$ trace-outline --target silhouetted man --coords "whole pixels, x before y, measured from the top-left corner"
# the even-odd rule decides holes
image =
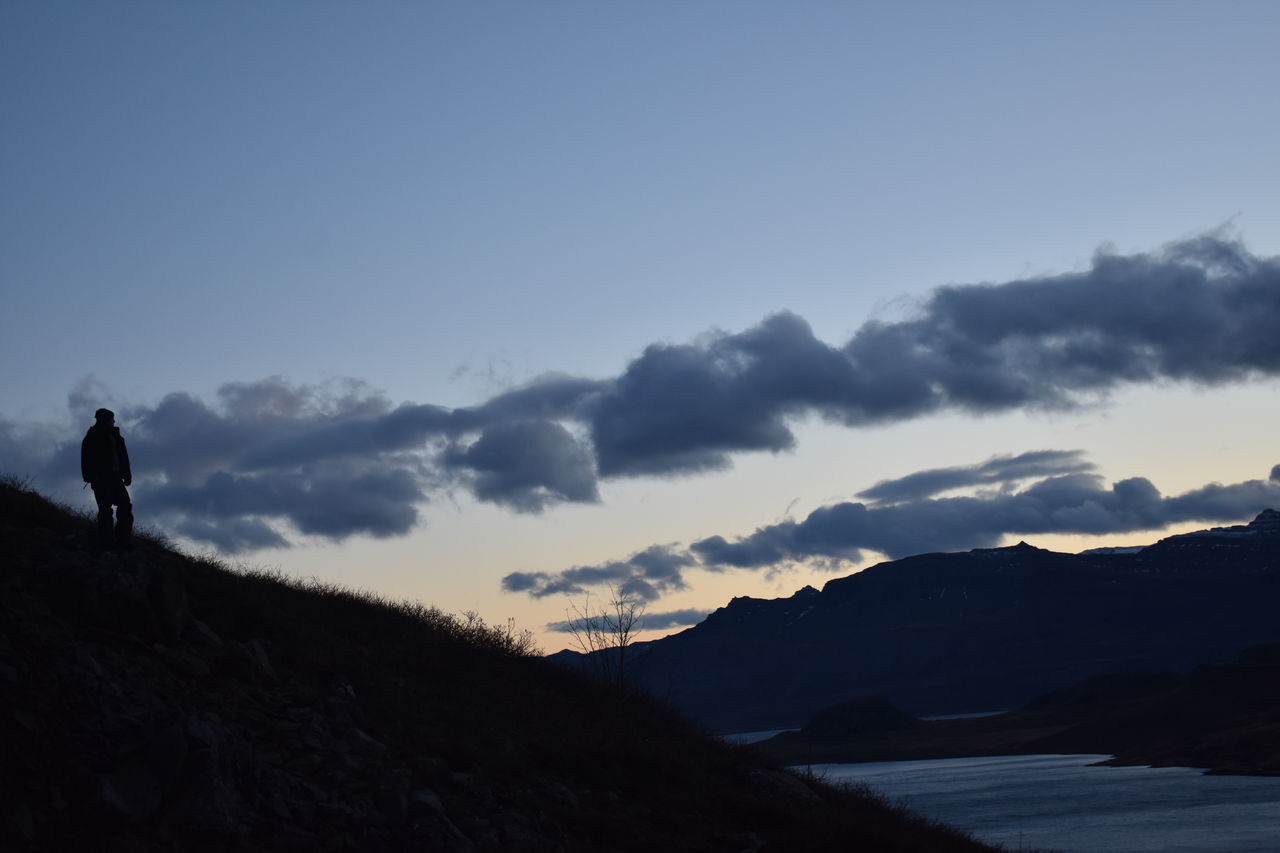
[[[131,469],[125,442],[114,422],[114,412],[101,407],[95,414],[96,422],[87,432],[82,442],[82,479],[92,486],[98,509],[99,542],[104,547],[116,546],[128,549],[132,543],[133,516],[131,502],[126,487],[131,484]],[[117,509],[113,533],[112,506]]]

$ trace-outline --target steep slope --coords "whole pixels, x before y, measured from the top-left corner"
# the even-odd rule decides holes
[[[611,690],[523,652],[519,636],[426,609],[391,605],[341,590],[230,571],[213,562],[189,559],[145,538],[133,552],[98,554],[89,523],[12,484],[0,486],[0,536],[5,554],[0,589],[0,850],[209,851],[439,850],[443,851],[864,850],[982,850],[986,847],[847,791],[834,789],[761,763],[754,753],[712,739],[652,700]]]
[[[1026,545],[949,554],[927,554],[881,564],[782,600],[738,598],[689,630],[636,648],[630,671],[652,691],[715,730],[728,732],[801,726],[814,710],[864,695],[883,695],[912,714],[933,715],[1014,708],[1042,693],[1109,672],[1186,671],[1200,663],[1228,659],[1247,646],[1280,640],[1274,602],[1280,599],[1280,513],[1269,509],[1249,524],[1172,537],[1137,551],[1056,554]]]

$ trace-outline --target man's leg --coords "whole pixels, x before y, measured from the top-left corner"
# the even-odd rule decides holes
[[[134,520],[130,497],[125,486],[121,482],[118,486],[118,492],[115,502],[117,507],[116,514],[115,537],[116,544],[121,547],[127,548],[132,546],[132,532]]]
[[[103,547],[109,547],[114,543],[112,507],[114,494],[111,485],[106,483],[93,483],[91,485],[98,508],[98,535],[99,545]]]

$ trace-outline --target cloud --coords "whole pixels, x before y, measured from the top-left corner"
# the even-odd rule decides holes
[[[464,448],[453,448],[444,457],[451,468],[469,471],[471,488],[478,498],[506,506],[519,512],[539,512],[552,503],[567,501],[583,503],[599,501],[594,463],[590,449],[572,436],[564,426],[550,420],[526,420],[495,424],[487,428],[475,442]]]
[[[709,610],[692,608],[654,613],[645,612],[643,630],[663,630],[676,627],[689,626],[700,623],[710,614]]]
[[[458,409],[453,412],[455,430],[473,429],[510,420],[567,418],[580,419],[580,410],[590,399],[608,387],[608,381],[586,379],[558,373],[547,373],[520,387],[499,394],[480,406],[467,409]]]
[[[655,613],[645,612],[642,618],[641,630],[664,630],[678,627],[689,626],[699,623],[709,615],[710,610],[689,608]],[[564,620],[549,623],[545,626],[548,631],[560,633],[573,633],[569,620]]]
[[[56,451],[57,443],[56,439],[39,429],[30,425],[19,424],[0,417],[0,473],[24,479],[37,475],[47,464],[47,459]]]
[[[1065,451],[1045,450],[1028,452],[1013,456],[996,456],[979,465],[943,468],[920,471],[898,479],[881,481],[857,495],[874,503],[892,503],[927,498],[946,491],[973,486],[999,484],[1005,485],[1030,478],[1055,474],[1080,473],[1091,470],[1094,466],[1083,458],[1083,450]]]
[[[790,383],[810,375],[810,361],[831,361],[838,370],[844,363],[813,337],[806,324],[793,314],[780,314],[766,320],[762,325],[739,335],[720,335],[702,345],[651,345],[590,408],[591,427],[601,472],[606,475],[665,473],[723,468],[729,464],[728,451],[788,449],[795,440],[783,421],[797,400],[811,382]]]
[[[421,522],[420,509],[435,494],[461,487],[478,499],[533,513],[559,502],[595,502],[600,500],[591,446],[559,422],[534,416],[565,414],[599,383],[552,375],[496,397],[474,410],[407,403],[395,407],[380,393],[359,380],[339,380],[319,385],[295,385],[278,377],[223,385],[210,402],[184,392],[169,393],[152,406],[117,401],[91,377],[76,384],[68,398],[68,425],[26,425],[0,418],[0,471],[35,477],[42,488],[68,497],[79,489],[79,440],[97,406],[110,402],[128,442],[135,474],[134,499],[141,516],[180,535],[230,553],[288,546],[298,534],[342,541],[353,536],[387,537],[405,535]]]
[[[1271,469],[1269,478],[1226,485],[1212,484],[1167,498],[1146,478],[1134,477],[1106,485],[1078,451],[1036,451],[1015,456],[997,457],[975,466],[924,471],[872,487],[881,503],[842,502],[819,508],[801,520],[787,520],[755,529],[754,533],[732,540],[718,534],[693,542],[685,550],[663,545],[664,558],[683,572],[695,568],[712,571],[732,569],[769,570],[800,562],[836,569],[861,562],[869,551],[895,558],[921,553],[997,546],[1005,537],[1056,534],[1101,534],[1156,530],[1181,522],[1229,522],[1249,519],[1264,509],[1280,507],[1280,464]],[[580,594],[592,586],[625,578],[629,561],[603,564],[612,571],[598,575],[582,568],[533,576],[510,575],[503,584],[510,591],[525,591],[537,597],[568,591]],[[1000,487],[965,496],[931,497],[938,492],[963,485]],[[1013,487],[1037,472],[1048,475],[1018,490]],[[889,503],[885,493],[897,491],[904,499]]]
[[[458,490],[517,512],[543,512],[561,503],[598,503],[601,478],[686,475],[728,467],[737,453],[790,450],[796,443],[791,424],[809,416],[852,427],[890,423],[944,411],[978,414],[1022,408],[1068,407],[1097,399],[1123,384],[1176,381],[1210,385],[1280,374],[1280,259],[1254,256],[1237,240],[1217,232],[1128,257],[1100,252],[1086,271],[993,284],[937,287],[904,320],[866,322],[842,345],[820,341],[802,318],[783,311],[740,333],[712,332],[688,344],[652,344],[613,378],[595,379],[550,373],[466,409],[391,400],[357,379],[302,386],[277,378],[224,384],[210,401],[184,392],[169,393],[153,405],[117,401],[90,376],[71,390],[67,425],[28,425],[0,419],[0,470],[36,476],[39,486],[57,491],[78,488],[77,443],[96,406],[110,404],[130,441],[140,508],[219,547],[243,549],[290,542],[296,533],[330,538],[402,535],[420,522],[420,508],[438,494]],[[697,546],[715,565],[763,565],[787,554],[834,549],[843,538],[823,531],[859,524],[860,513],[932,498],[952,490],[1052,475],[1085,475],[1090,468],[1068,452],[1040,451],[962,469],[937,469],[874,485],[859,496],[867,503],[809,519],[792,531],[778,526],[732,542],[712,536]],[[832,553],[845,560],[873,546],[856,537]],[[948,543],[951,525],[942,517],[927,541]],[[625,580],[660,590],[662,582],[628,569]],[[887,548],[916,534],[873,536]]]
[[[251,518],[259,524],[272,519],[287,521],[300,532],[339,541],[357,533],[382,538],[408,533],[419,520],[416,505],[426,497],[411,471],[386,465],[359,464],[333,465],[327,471],[274,473],[268,476],[220,471],[193,485],[174,482],[138,489],[137,502],[145,513],[176,516],[185,529],[200,530],[188,522],[198,520],[207,525],[225,522],[232,525]],[[274,540],[262,534],[255,539],[261,544]],[[203,536],[204,540],[219,544],[217,537]]]
[[[438,406],[405,404],[392,411],[366,414],[362,413],[336,419],[332,422],[281,430],[280,434],[246,451],[238,460],[238,466],[248,470],[285,468],[337,458],[370,456],[420,447],[431,439],[447,434],[451,425],[451,412]]]
[[[286,548],[290,545],[279,533],[263,522],[252,519],[232,519],[214,523],[188,518],[179,522],[174,529],[175,534],[194,541],[207,544],[226,554],[234,554],[266,548]]]
[[[784,311],[739,334],[716,333],[693,345],[652,345],[588,406],[600,472],[606,476],[692,472],[726,466],[734,452],[789,449],[795,442],[787,423],[798,415],[814,414],[851,426],[893,422],[947,410],[986,414],[1018,408],[1067,408],[1124,384],[1170,380],[1209,384],[1280,374],[1280,259],[1255,257],[1239,242],[1216,233],[1172,244],[1157,252],[1127,256],[1098,253],[1088,271],[1001,283],[938,287],[910,318],[899,322],[867,322],[841,347],[818,341],[803,319]]]
[[[695,564],[696,560],[692,555],[678,551],[668,545],[655,545],[634,554],[624,560],[612,561],[592,566],[579,566],[553,574],[541,572],[512,572],[502,579],[502,589],[511,592],[524,592],[535,598],[543,598],[554,595],[576,595],[586,593],[591,587],[615,587],[621,593],[635,595],[646,601],[656,600],[664,594],[687,588],[683,575],[683,569]]]
[[[422,449],[422,436],[439,427],[423,427],[429,407],[392,408],[383,396],[359,381],[342,380],[320,385],[294,385],[274,376],[257,382],[224,384],[211,404],[186,393],[170,393],[152,406],[116,402],[91,379],[77,383],[68,400],[73,422],[63,427],[46,425],[22,430],[0,420],[0,464],[6,470],[36,473],[39,487],[66,495],[79,490],[79,440],[96,406],[110,400],[127,440],[135,475],[133,494],[140,518],[227,553],[288,546],[294,533],[340,541],[355,535],[378,537],[405,535],[419,522],[418,508],[441,477]],[[401,435],[416,429],[411,441]]]
[[[404,414],[363,383],[347,380],[317,386],[293,385],[275,377],[257,382],[227,384],[218,390],[216,404],[210,405],[187,394],[169,394],[153,407],[126,407],[126,434],[137,478],[134,499],[143,515],[171,525],[178,533],[230,553],[286,545],[288,529],[338,542],[357,534],[379,538],[407,534],[419,521],[418,505],[427,500],[425,461],[406,449],[413,446],[386,425],[398,425]],[[339,446],[337,435],[349,440]]]
[[[1042,479],[1020,490],[973,496],[911,499],[900,503],[871,506],[851,501],[816,509],[801,521],[788,521],[764,527],[734,542],[717,535],[692,543],[690,549],[708,568],[765,568],[782,562],[826,558],[848,561],[860,559],[862,549],[878,552],[893,558],[934,551],[954,551],[993,546],[1009,535],[1102,534],[1158,529],[1189,521],[1216,522],[1244,520],[1269,507],[1280,506],[1280,480],[1254,480],[1228,485],[1213,484],[1176,496],[1164,497],[1149,480],[1139,477],[1122,480],[1107,486],[1099,476],[1086,473],[1067,473]]]

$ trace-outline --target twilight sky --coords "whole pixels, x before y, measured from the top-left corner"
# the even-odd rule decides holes
[[[74,455],[98,405],[114,408],[134,456],[136,513],[191,549],[519,623],[555,651],[568,601],[618,585],[648,598],[652,636],[681,627],[736,595],[781,596],[890,556],[1027,542],[1062,550],[1135,543],[1280,507],[1280,181],[1279,4],[1260,2],[1001,3],[77,3],[50,1],[0,7],[0,259],[5,308],[0,313],[0,469],[86,508]]]

